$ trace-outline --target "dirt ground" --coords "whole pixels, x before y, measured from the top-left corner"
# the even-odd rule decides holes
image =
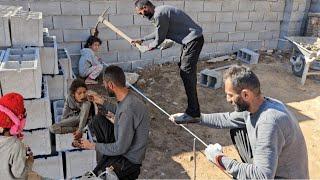
[[[319,149],[320,133],[320,77],[308,77],[305,86],[300,86],[300,78],[294,76],[291,72],[291,67],[288,61],[289,54],[279,54],[275,53],[271,55],[264,54],[260,56],[259,64],[250,66],[261,80],[263,94],[283,101],[295,114],[298,119],[307,143],[309,162],[309,168],[310,178],[320,178],[320,153]],[[189,179],[194,178],[193,137],[183,129],[169,121],[165,115],[149,103],[148,104],[151,114],[151,124],[150,137],[145,160],[144,160],[141,174],[139,178],[147,179],[151,178],[172,179]],[[184,112],[186,105],[186,97],[178,68],[176,64],[149,67],[137,73],[141,75],[138,86],[146,95],[169,113]],[[239,159],[236,151],[232,144],[229,134],[229,130],[213,129],[202,126],[191,124],[192,125],[185,125],[207,143],[220,143],[224,148],[224,152],[227,156]],[[198,96],[202,113],[224,112],[233,110],[232,106],[226,102],[223,88],[216,90],[205,88],[198,85]],[[207,161],[203,154],[204,146],[197,141],[196,172],[197,179],[231,179],[217,168]],[[219,67],[228,64],[234,64],[238,62],[231,61],[209,64],[203,61],[198,64],[198,71],[207,68]]]

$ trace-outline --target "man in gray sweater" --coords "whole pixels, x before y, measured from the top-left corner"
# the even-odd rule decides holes
[[[202,28],[198,25],[183,11],[172,6],[164,5],[155,7],[149,0],[137,0],[135,3],[137,13],[149,19],[156,28],[156,30],[151,34],[141,39],[132,41],[133,46],[136,43],[141,45],[144,41],[153,40],[151,43],[146,46],[142,46],[145,51],[151,51],[158,47],[165,39],[169,39],[177,43],[182,45],[182,48],[179,65],[180,69],[180,75],[183,81],[183,82],[187,97],[188,105],[185,113],[180,116],[174,118],[189,120],[195,119],[193,120],[199,119],[200,115],[200,109],[198,101],[196,85],[197,85],[197,63],[203,46],[204,40],[202,33]]]
[[[222,147],[218,144],[210,145],[206,148],[205,153],[208,159],[216,164],[220,168],[225,170],[237,179],[270,179],[277,178],[300,179],[305,179],[309,178],[307,149],[303,134],[295,117],[291,114],[283,103],[274,99],[262,96],[260,89],[260,83],[257,77],[249,68],[242,66],[234,66],[225,72],[225,92],[227,96],[227,101],[234,105],[236,111],[231,113],[224,113],[202,114],[199,123],[203,125],[215,128],[229,128],[232,140],[236,147],[243,162],[239,162],[226,156],[222,153]],[[188,123],[188,121],[176,121],[176,123]],[[172,116],[170,119],[175,120]]]
[[[86,140],[81,140],[81,147],[87,149],[94,149],[104,155],[98,162],[97,166],[93,171],[97,176],[100,171],[104,171],[106,167],[112,166],[119,179],[137,179],[140,173],[140,168],[145,156],[147,142],[149,131],[149,114],[144,102],[139,99],[126,87],[125,75],[122,69],[116,66],[108,66],[104,73],[104,85],[110,96],[116,95],[115,96],[118,102],[115,106],[97,94],[88,94],[88,99],[104,107],[105,113],[95,116],[89,126],[89,128],[96,137],[98,143],[93,143]],[[114,117],[111,116],[115,113]]]

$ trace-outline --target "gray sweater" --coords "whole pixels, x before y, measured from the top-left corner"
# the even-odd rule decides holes
[[[0,168],[0,179],[3,180],[25,179],[26,179],[27,175],[27,172],[31,171],[31,165],[26,162],[27,157],[26,156],[26,148],[22,142],[15,137],[11,136],[11,137],[0,136]]]
[[[108,111],[115,112],[114,133],[115,138],[115,142],[106,144],[102,143],[96,143],[96,150],[100,152],[105,155],[114,156],[121,155],[125,157],[131,162],[135,164],[141,164],[145,156],[147,141],[149,133],[149,114],[147,109],[144,103],[139,99],[138,99],[130,90],[128,94],[120,103],[119,101],[116,107],[108,103],[105,104],[105,109]]]
[[[244,163],[225,157],[222,158],[222,163],[228,172],[238,179],[273,179],[275,176],[280,177],[294,179],[305,179],[309,178],[308,167],[308,160],[306,144],[300,127],[296,119],[288,110],[283,103],[277,100],[266,97],[264,102],[255,114],[251,114],[247,112],[217,113],[213,114],[203,114],[201,123],[210,127],[219,128],[237,128],[246,127],[251,145],[253,156],[253,164]]]
[[[79,60],[79,75],[82,77],[86,77],[86,75],[90,67],[98,65],[102,65],[101,63],[95,55],[93,51],[89,48],[83,48],[80,52],[81,56]]]
[[[198,25],[183,11],[172,6],[166,5],[156,6],[154,14],[151,20],[152,24],[157,28],[152,34],[146,36],[142,39],[146,41],[153,39],[155,40],[147,46],[152,49],[158,46],[166,39],[171,39],[177,43],[185,45],[195,39],[202,36],[202,28]]]

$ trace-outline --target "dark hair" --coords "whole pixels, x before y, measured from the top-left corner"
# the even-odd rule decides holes
[[[99,38],[94,36],[90,36],[87,40],[85,45],[84,48],[88,48],[94,44],[95,42],[99,42],[100,46],[102,43],[102,42]]]
[[[136,0],[135,3],[135,7],[141,9],[139,8],[143,8],[143,6],[147,6],[154,7],[154,5],[150,2],[152,1],[146,0]]]
[[[125,87],[126,85],[126,80],[124,72],[121,68],[117,66],[112,65],[110,66],[109,66],[105,69],[103,77],[104,81],[110,81],[117,85],[117,86],[121,87]]]
[[[260,82],[258,78],[251,69],[245,66],[233,65],[235,66],[231,66],[224,74],[224,80],[230,79],[232,82],[233,87],[236,92],[239,93],[244,89],[249,89],[255,93],[255,94],[260,95],[261,93],[260,86]]]
[[[80,79],[75,79],[71,84],[69,90],[70,90],[70,94],[74,94],[77,90],[78,88],[82,87],[87,89],[87,87],[84,81]]]

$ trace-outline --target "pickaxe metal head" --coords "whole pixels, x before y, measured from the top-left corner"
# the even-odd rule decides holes
[[[105,19],[104,17],[107,12],[108,11],[110,7],[108,7],[98,18],[98,20],[95,26],[95,28],[90,29],[90,33],[92,37],[93,36],[98,37],[99,32],[98,29],[98,25],[103,22],[104,18]]]

